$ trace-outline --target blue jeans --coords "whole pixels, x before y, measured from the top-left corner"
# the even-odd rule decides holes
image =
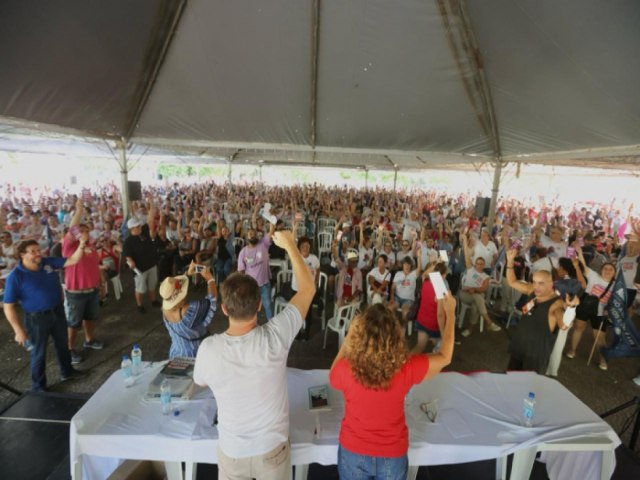
[[[233,259],[222,260],[218,259],[215,264],[215,269],[218,274],[218,284],[222,283],[230,273],[232,269],[233,265]]]
[[[356,454],[349,451],[340,445],[338,455],[338,469],[340,480],[402,480],[406,479],[408,468],[408,459],[407,455],[398,458],[378,457]]]
[[[273,310],[271,302],[271,286],[269,282],[259,287],[262,304],[267,320],[270,320],[273,316]]]
[[[46,352],[48,337],[52,337],[60,369],[61,376],[67,376],[71,371],[71,359],[67,344],[68,339],[66,318],[62,303],[53,309],[35,313],[25,313],[24,322],[27,333],[34,347],[30,354],[30,364],[32,383],[32,390],[37,391],[47,387],[46,373]]]

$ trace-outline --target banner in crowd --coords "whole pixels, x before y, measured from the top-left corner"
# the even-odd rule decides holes
[[[623,275],[622,269],[620,269],[617,274],[613,287],[613,292],[608,304],[608,310],[609,318],[613,324],[614,340],[611,346],[600,351],[607,361],[613,358],[640,356],[640,334],[631,320],[628,315],[627,304],[627,290]]]

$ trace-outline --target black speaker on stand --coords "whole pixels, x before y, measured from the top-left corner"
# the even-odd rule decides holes
[[[476,197],[475,215],[477,219],[481,219],[489,216],[491,198],[487,197]]]

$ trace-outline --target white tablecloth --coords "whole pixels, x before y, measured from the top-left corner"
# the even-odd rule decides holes
[[[588,436],[606,436],[617,446],[621,442],[610,427],[557,381],[529,372],[502,374],[481,373],[466,375],[451,372],[439,375],[434,379],[413,388],[406,401],[406,413],[410,434],[409,465],[431,465],[461,463],[502,457],[518,450],[546,442]],[[161,368],[160,364],[145,367],[133,388],[126,388],[118,372],[114,373],[71,420],[70,455],[72,465],[82,455],[84,479],[103,479],[114,470],[123,459],[139,459],[209,463],[216,463],[217,430],[211,426],[215,404],[213,398],[202,398],[178,404],[179,416],[163,416],[159,404],[142,400],[148,384]],[[291,426],[292,464],[297,465],[313,463],[328,465],[336,464],[339,426],[344,410],[343,396],[335,390],[330,391],[331,412],[309,413],[307,390],[310,386],[327,384],[328,371],[288,369]],[[587,480],[600,477],[601,454],[592,452],[544,452],[550,478]],[[536,409],[533,428],[520,427],[523,399],[531,390],[536,393]],[[439,399],[439,411],[436,423],[431,423],[418,406],[435,398]],[[320,436],[314,435],[317,414],[321,428]]]

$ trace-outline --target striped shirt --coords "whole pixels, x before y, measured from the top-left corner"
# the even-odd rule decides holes
[[[207,295],[204,299],[196,301],[190,302],[186,312],[179,322],[170,322],[163,316],[163,320],[172,340],[169,355],[170,359],[177,357],[195,357],[198,349],[202,341],[208,334],[208,327],[214,317],[217,307],[216,298],[211,295]]]

